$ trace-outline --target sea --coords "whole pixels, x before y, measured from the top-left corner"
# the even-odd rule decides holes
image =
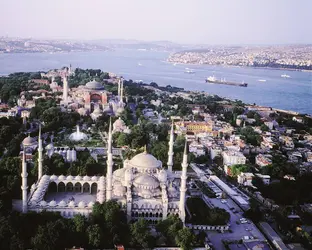
[[[71,65],[74,67],[98,69],[108,72],[116,73],[126,79],[141,80],[145,83],[155,82],[161,86],[165,86],[169,85],[183,88],[186,90],[204,91],[210,94],[214,94],[231,99],[239,99],[246,103],[268,106],[275,108],[294,111],[306,114],[312,114],[312,72],[307,72],[282,70],[272,69],[223,66],[199,65],[193,65],[173,64],[166,61],[169,55],[169,52],[133,50],[120,49],[112,51],[88,52],[50,53],[24,53],[0,54],[0,75],[6,75],[15,72],[46,71]],[[206,83],[205,80],[208,76],[214,76],[217,78],[232,81],[248,83],[248,87],[242,87],[222,85]],[[194,74],[185,73],[186,68],[193,70]],[[291,78],[281,78],[282,74],[287,74]]]

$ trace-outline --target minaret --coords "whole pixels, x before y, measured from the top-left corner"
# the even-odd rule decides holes
[[[112,128],[111,117],[110,119],[109,130],[107,146],[107,167],[106,184],[107,184],[106,191],[106,201],[111,200],[112,196],[112,190],[113,166],[112,147]]]
[[[22,209],[23,213],[26,213],[27,211],[27,188],[28,190],[27,181],[27,177],[28,175],[27,170],[27,166],[25,152],[25,148],[23,148],[22,166],[22,175],[21,173],[22,181],[22,187],[21,185],[22,193]]]
[[[174,139],[174,125],[172,120],[172,122],[170,136],[169,144],[168,159],[167,165],[168,167],[168,172],[171,173],[172,173],[173,162],[173,158],[174,152],[173,153]]]
[[[38,182],[41,179],[43,170],[43,159],[42,154],[43,150],[41,134],[41,123],[39,126],[38,146]]]
[[[179,208],[180,218],[184,224],[185,220],[185,199],[187,188],[186,189],[187,171],[188,164],[187,145],[187,141],[185,141],[185,145],[183,157],[183,161],[181,165],[182,167],[181,183],[180,190],[180,197]]]
[[[63,100],[66,104],[67,101],[68,95],[68,85],[67,76],[64,76],[63,81]]]
[[[119,78],[118,83],[118,97],[120,101],[120,89],[121,85],[121,81]]]
[[[120,96],[120,104],[123,104],[123,80],[121,77],[121,83]]]

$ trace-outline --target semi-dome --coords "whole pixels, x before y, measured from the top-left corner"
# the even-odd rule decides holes
[[[87,83],[86,83],[85,87],[92,90],[104,90],[104,86],[99,82],[95,81],[95,79],[91,81]]]
[[[139,154],[138,154],[135,156],[130,160],[130,164],[138,169],[156,169],[161,167],[161,162],[156,159],[153,155],[146,153],[148,152],[144,152]]]
[[[143,174],[134,179],[133,185],[138,188],[143,189],[157,189],[155,188],[159,187],[159,183],[157,179],[147,174]]]
[[[34,140],[32,137],[31,138],[29,134],[28,137],[25,138],[22,143],[23,143],[24,146],[29,146],[33,145],[35,141]]]

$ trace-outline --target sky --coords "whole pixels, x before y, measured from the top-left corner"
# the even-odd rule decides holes
[[[67,39],[131,39],[153,41],[166,40],[180,43],[203,44],[279,44],[302,43],[312,43],[312,27],[311,22],[312,0],[0,0],[0,36]]]

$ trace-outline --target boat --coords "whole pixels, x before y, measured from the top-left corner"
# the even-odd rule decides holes
[[[139,61],[138,66],[142,66],[142,65]]]
[[[191,74],[196,73],[191,69],[187,68],[186,67],[184,72],[187,73]]]
[[[286,74],[282,74],[281,77],[284,78],[290,78],[290,76]]]
[[[242,82],[242,83],[227,81],[224,79],[219,80],[214,76],[209,76],[206,80],[206,82],[211,83],[217,84],[221,84],[233,86],[247,87],[248,85],[248,83]]]
[[[268,80],[262,79],[257,80],[260,82],[266,82]]]

